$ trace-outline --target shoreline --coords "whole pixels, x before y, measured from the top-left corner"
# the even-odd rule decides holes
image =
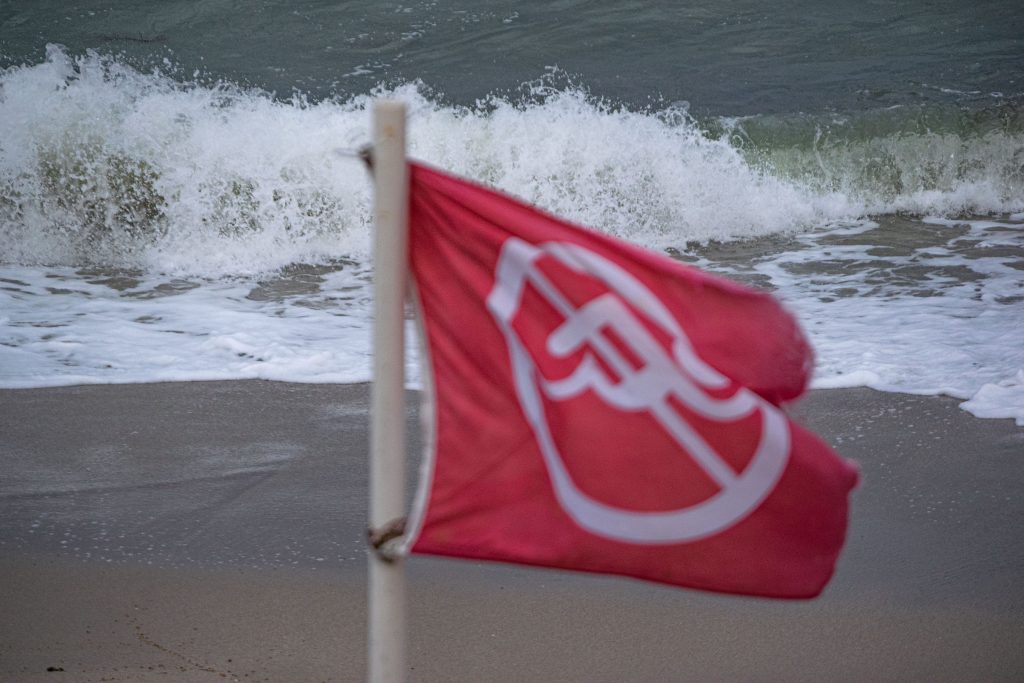
[[[0,604],[0,681],[318,680],[357,681],[365,679],[365,518],[368,385],[306,385],[249,380],[0,390]],[[863,388],[813,391],[789,412],[862,467],[863,483],[854,493],[847,545],[833,581],[818,600],[795,603],[713,595],[614,577],[414,556],[409,562],[409,680],[817,680],[834,675],[846,680],[1017,680],[1024,672],[1024,546],[1018,522],[1024,512],[1024,430],[1009,420],[975,419],[947,398],[880,393]]]

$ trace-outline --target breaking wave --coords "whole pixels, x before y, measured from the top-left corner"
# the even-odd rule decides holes
[[[101,264],[207,276],[268,272],[292,263],[321,263],[368,254],[370,188],[367,173],[349,152],[369,141],[369,106],[376,95],[398,96],[410,103],[410,155],[495,186],[573,220],[659,249],[809,230],[873,214],[896,213],[956,215],[1024,211],[1024,125],[1018,104],[1007,101],[986,111],[890,110],[845,116],[801,116],[697,120],[683,103],[638,112],[591,97],[583,87],[528,83],[521,98],[491,97],[471,107],[448,106],[417,84],[314,103],[299,96],[283,101],[265,92],[231,84],[192,82],[159,70],[141,72],[115,58],[91,53],[74,59],[60,46],[49,46],[45,62],[0,70],[0,261],[11,264]]]

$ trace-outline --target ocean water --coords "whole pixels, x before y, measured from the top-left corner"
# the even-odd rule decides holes
[[[839,7],[810,2],[626,3],[304,2],[23,2],[0,5],[0,387],[250,378],[304,382],[358,382],[370,378],[370,179],[352,152],[369,140],[369,107],[376,96],[399,97],[410,104],[410,155],[507,191],[565,217],[774,293],[798,316],[818,353],[814,385],[955,396],[977,417],[1024,420],[1024,12],[1017,2],[871,2]],[[409,357],[410,381],[418,379],[416,358]]]

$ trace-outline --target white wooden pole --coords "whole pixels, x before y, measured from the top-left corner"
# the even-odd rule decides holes
[[[375,187],[374,218],[375,223],[373,288],[375,305],[373,343],[374,355],[371,406],[369,524],[371,529],[379,529],[389,522],[405,516],[404,297],[406,282],[408,179],[405,148],[405,105],[392,99],[375,102],[373,113],[373,145],[372,158]],[[405,679],[405,613],[406,607],[404,565],[402,558],[387,562],[371,549],[369,553],[368,610],[368,680],[372,683],[397,683]]]

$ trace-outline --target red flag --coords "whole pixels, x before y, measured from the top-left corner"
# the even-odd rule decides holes
[[[847,527],[847,497],[857,480],[857,471],[814,435],[789,420],[776,406],[803,393],[812,368],[812,351],[795,321],[773,298],[648,251],[557,219],[504,195],[413,163],[410,170],[410,257],[426,337],[434,405],[433,443],[410,533],[411,551],[623,575],[712,591],[791,598],[817,596],[831,576]]]

